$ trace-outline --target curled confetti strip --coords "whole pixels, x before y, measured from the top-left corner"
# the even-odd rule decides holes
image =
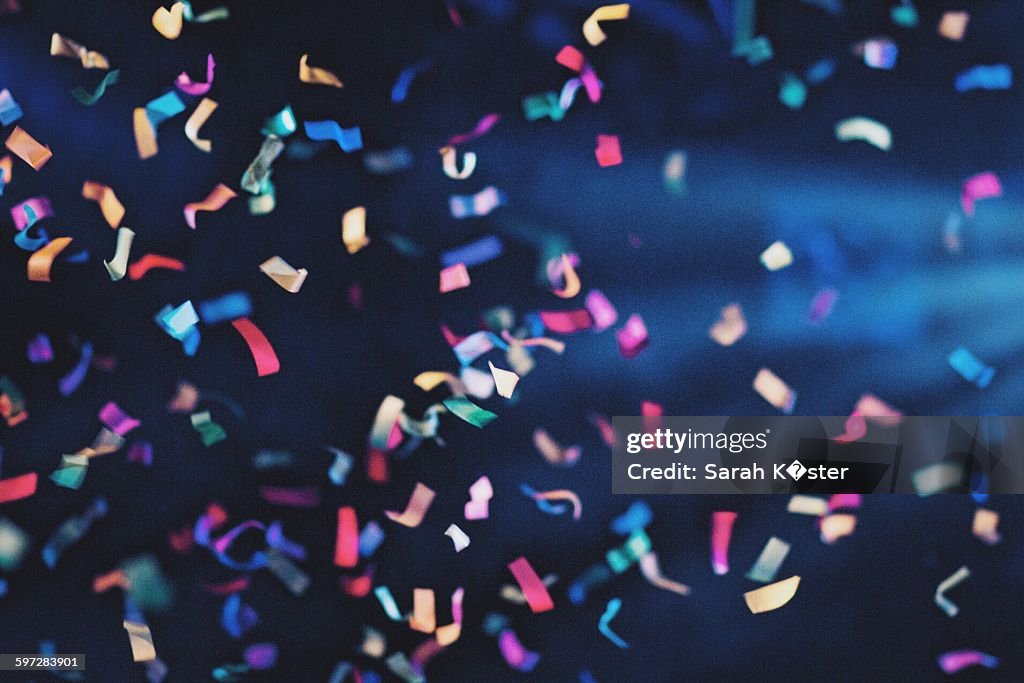
[[[333,72],[319,67],[312,67],[308,66],[308,54],[304,54],[300,57],[299,66],[299,78],[301,82],[316,85],[326,85],[331,87],[340,88],[344,87],[341,81]]]
[[[256,364],[258,376],[262,377],[268,375],[277,373],[280,369],[280,363],[276,354],[269,341],[260,329],[247,318],[242,317],[232,321],[232,326],[236,329],[246,342]]]
[[[50,55],[75,59],[79,59],[85,69],[96,68],[105,70],[109,68],[109,62],[104,55],[89,50],[77,42],[58,33],[53,33],[51,37]]]
[[[600,618],[598,626],[599,631],[609,640],[618,647],[622,649],[626,649],[630,646],[610,628],[610,623],[617,614],[621,610],[622,602],[620,598],[614,598],[608,602],[604,612]]]
[[[196,213],[199,211],[218,211],[229,201],[238,195],[230,188],[223,184],[218,184],[203,201],[186,204],[184,208],[185,221],[190,228],[196,229]]]
[[[161,255],[149,253],[144,255],[128,267],[128,275],[131,280],[138,280],[151,270],[156,269],[164,269],[182,272],[187,268],[182,261]]]
[[[601,28],[599,22],[621,20],[627,19],[629,15],[630,4],[625,3],[614,5],[607,5],[597,8],[583,23],[582,30],[584,37],[591,46],[597,46],[606,40],[607,36]]]
[[[108,88],[118,83],[120,71],[115,69],[106,74],[91,93],[81,86],[77,87],[72,90],[72,95],[81,103],[87,106],[92,106],[103,96]]]
[[[215,67],[215,61],[212,54],[208,54],[206,74],[206,82],[194,82],[184,70],[175,80],[176,87],[183,92],[189,95],[197,96],[207,94],[212,87],[213,83]]]

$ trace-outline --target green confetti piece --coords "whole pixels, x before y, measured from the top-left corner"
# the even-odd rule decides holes
[[[261,133],[264,135],[275,135],[279,137],[287,137],[296,131],[297,127],[296,119],[293,111],[290,105],[286,105],[280,112],[265,120]]]
[[[62,461],[60,467],[52,473],[49,478],[59,486],[76,490],[80,489],[86,475],[88,467],[88,458],[83,455],[62,455]]]
[[[554,92],[546,92],[527,96],[523,99],[522,104],[525,118],[529,121],[536,121],[546,116],[550,117],[553,121],[559,121],[564,118],[565,112],[561,107],[558,94]]]
[[[454,396],[443,401],[443,404],[453,413],[465,421],[481,429],[497,418],[497,415],[476,405],[463,396]]]
[[[212,421],[209,411],[205,411],[198,413],[192,414],[190,418],[194,430],[200,433],[204,445],[208,447],[226,439],[226,433],[222,427],[217,423]]]
[[[72,90],[71,94],[81,103],[87,106],[92,106],[103,96],[107,88],[118,83],[119,75],[119,70],[113,70],[106,74],[97,86],[93,93],[88,92],[86,89],[80,86]]]
[[[910,4],[902,4],[891,8],[890,15],[893,22],[898,25],[907,28],[915,28],[918,23],[918,15],[915,7]]]

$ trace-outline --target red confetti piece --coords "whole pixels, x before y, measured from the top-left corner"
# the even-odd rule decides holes
[[[259,377],[277,373],[280,369],[280,363],[276,354],[269,341],[260,329],[247,318],[238,318],[230,324],[242,335],[249,347],[257,367],[257,372]]]
[[[351,568],[356,566],[358,559],[359,532],[355,510],[351,507],[346,506],[338,509],[338,520],[336,544],[334,562],[336,566]]]
[[[520,587],[531,609],[535,613],[545,612],[554,608],[554,604],[545,585],[525,557],[520,557],[507,565]]]
[[[0,503],[11,502],[32,496],[36,492],[38,476],[34,471],[20,476],[0,481]]]
[[[597,137],[597,146],[595,150],[595,155],[599,166],[604,167],[612,166],[621,164],[623,160],[618,136],[612,135],[603,135],[599,134]]]
[[[143,256],[128,267],[128,275],[131,280],[136,281],[140,279],[148,272],[153,269],[165,269],[179,271],[185,271],[186,267],[182,261],[161,255],[149,253]]]
[[[590,313],[584,308],[571,311],[540,311],[539,315],[546,329],[559,334],[567,334],[591,328],[593,323]]]

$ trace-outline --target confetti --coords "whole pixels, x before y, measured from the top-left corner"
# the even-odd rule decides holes
[[[243,656],[250,670],[264,670],[272,668],[275,664],[278,656],[278,647],[272,643],[255,643],[246,647]]]
[[[86,341],[81,347],[81,354],[78,362],[58,383],[58,387],[60,392],[63,396],[67,396],[74,392],[83,382],[93,359],[94,352],[93,345]]]
[[[34,471],[30,473],[7,479],[0,480],[0,504],[11,502],[32,496],[36,491],[38,476]]]
[[[822,519],[820,523],[820,537],[823,543],[828,544],[833,544],[841,538],[853,534],[856,527],[857,520],[856,516],[849,514],[829,514]]]
[[[667,578],[662,575],[657,555],[653,552],[649,552],[638,559],[641,572],[646,580],[653,585],[664,590],[675,593],[682,596],[689,595],[691,591],[689,587],[683,584]]]
[[[618,136],[598,134],[597,139],[597,146],[595,150],[595,156],[599,166],[604,167],[613,166],[621,164],[623,160]]]
[[[456,290],[468,287],[471,283],[469,274],[465,264],[459,263],[440,270],[440,282],[439,289],[440,293],[447,293]]]
[[[208,447],[226,439],[227,435],[223,428],[217,423],[213,421],[209,411],[203,411],[190,415],[190,421],[193,429],[199,433],[203,442],[204,446]]]
[[[989,385],[995,374],[995,368],[986,365],[965,347],[959,346],[947,358],[949,364],[961,377],[983,389]]]
[[[10,155],[6,155],[0,158],[0,196],[3,196],[5,187],[11,182],[13,165]]]
[[[836,437],[835,442],[846,443],[858,440],[866,434],[866,420],[870,419],[874,423],[884,426],[891,427],[899,424],[902,413],[871,394],[864,394],[858,401],[851,416],[846,421],[844,434]]]
[[[342,235],[343,241],[349,254],[354,254],[369,244],[370,240],[367,238],[365,226],[366,218],[366,211],[365,207],[357,206],[345,212],[342,218]]]
[[[6,126],[16,121],[22,117],[23,113],[20,107],[8,89],[0,89],[0,125]],[[8,177],[7,182],[10,182]]]
[[[819,325],[823,323],[831,313],[834,306],[839,297],[839,293],[836,289],[829,287],[818,292],[812,300],[807,315],[809,322],[814,325]]]
[[[81,540],[95,521],[106,516],[107,512],[107,504],[103,498],[98,498],[79,516],[73,516],[67,519],[54,533],[45,544],[42,550],[42,558],[47,567],[52,570],[56,565],[61,555],[67,548]]]
[[[980,65],[972,67],[959,73],[955,78],[954,84],[957,91],[962,93],[977,89],[986,90],[1005,90],[1012,87],[1012,72],[1010,66],[1006,64],[996,64],[994,65]]]
[[[450,195],[449,200],[449,208],[452,217],[458,219],[474,216],[485,216],[489,214],[495,209],[506,204],[507,200],[504,194],[494,186],[489,186],[474,195]]]
[[[934,599],[935,603],[948,617],[953,618],[959,613],[959,607],[947,598],[945,594],[971,576],[971,572],[967,566],[962,566],[955,572],[940,583],[935,592]]]
[[[191,141],[196,148],[207,153],[211,152],[212,148],[212,141],[198,138],[199,131],[209,118],[218,107],[218,103],[211,99],[204,97],[186,122],[184,130],[187,138]]]
[[[638,530],[633,532],[627,540],[621,547],[613,548],[606,553],[605,559],[609,566],[615,574],[620,574],[637,562],[642,557],[651,551],[651,540],[644,531]]]
[[[974,216],[975,200],[993,198],[1002,196],[1003,190],[998,176],[991,172],[985,172],[966,179],[963,184],[961,194],[961,205],[965,214],[969,217]]]
[[[997,512],[983,508],[978,508],[975,512],[972,525],[972,534],[977,538],[981,540],[988,545],[993,546],[1001,543],[1001,536],[997,530],[998,523],[1000,518]]]
[[[768,246],[760,255],[760,260],[763,266],[770,271],[775,271],[783,269],[792,264],[793,260],[793,254],[785,243],[781,241],[777,241]]]
[[[563,276],[565,286],[561,288],[556,288],[552,290],[555,295],[560,298],[567,299],[572,298],[580,292],[581,288],[581,282],[567,254],[562,254],[559,261],[561,266],[559,275]],[[551,263],[556,263],[558,262],[549,262],[549,268]]]
[[[453,523],[449,526],[445,532],[445,535],[452,539],[456,553],[460,552],[470,545],[470,539],[463,530]]]
[[[732,533],[733,525],[737,517],[737,513],[728,511],[712,512],[711,521],[711,534],[710,539],[712,568],[715,574],[721,576],[729,572],[728,554]]]
[[[118,83],[120,70],[113,70],[106,74],[96,87],[91,93],[84,88],[79,86],[72,90],[72,95],[81,103],[87,106],[93,106],[105,93],[107,88],[112,86]]]
[[[416,76],[426,71],[430,68],[431,64],[430,60],[425,59],[417,62],[407,67],[401,71],[392,87],[390,96],[392,103],[399,104],[404,103],[407,98],[409,89]]]
[[[18,126],[16,126],[5,141],[5,146],[15,155],[38,172],[52,157],[52,153],[49,147],[43,145]]]
[[[363,143],[361,130],[358,126],[350,128],[343,128],[336,121],[330,120],[322,121],[304,121],[304,128],[306,135],[312,140],[318,141],[323,140],[334,140],[344,152],[348,153],[362,149]]]
[[[747,324],[739,304],[731,304],[722,309],[720,318],[709,330],[710,337],[719,345],[727,347],[732,345],[746,334]]]
[[[340,88],[344,87],[341,80],[332,72],[322,68],[308,66],[308,54],[304,54],[300,57],[299,66],[299,78],[301,82],[316,85],[326,85],[331,87]]]
[[[479,428],[483,428],[498,417],[497,415],[478,406],[462,396],[453,396],[443,401],[444,406],[454,414],[470,424]]]
[[[891,70],[895,65],[898,55],[898,46],[887,38],[872,38],[855,46],[855,53],[860,54],[863,58],[865,65],[876,69]]]
[[[341,567],[355,567],[358,561],[359,551],[359,536],[356,515],[354,508],[346,506],[338,509],[337,536],[335,550],[334,565]]]
[[[578,446],[563,447],[554,440],[547,431],[542,428],[536,428],[533,435],[533,443],[535,448],[549,464],[561,466],[572,466],[580,459],[582,449]]]
[[[386,534],[376,521],[370,520],[359,534],[358,547],[359,556],[366,558],[372,556],[375,551],[386,538]]]
[[[184,214],[186,223],[192,230],[196,229],[196,213],[199,211],[218,211],[229,201],[238,196],[235,192],[224,184],[218,184],[205,199],[200,202],[195,202],[184,205]]]
[[[454,147],[448,146],[440,148],[440,153],[442,157],[442,164],[444,172],[449,178],[456,179],[467,179],[472,175],[476,167],[477,157],[475,153],[471,152],[467,152],[463,154],[463,166],[461,172],[458,168],[456,159],[457,153]]]
[[[998,668],[1000,660],[996,657],[977,650],[956,650],[941,654],[937,659],[937,663],[944,673],[951,675],[971,666],[981,666],[990,669]]]
[[[183,19],[192,23],[205,23],[227,19],[230,11],[224,6],[214,8],[199,15],[195,15],[189,2],[182,0],[173,4],[169,10],[160,6],[152,15],[152,25],[162,36],[170,40],[177,39],[180,35],[183,24]]]
[[[548,611],[554,608],[554,604],[544,584],[525,557],[519,557],[507,565],[520,587],[532,612],[537,613]]]
[[[156,659],[156,654],[153,642],[152,634],[149,628],[146,624],[124,620],[123,627],[128,633],[130,645],[134,662],[148,662]]]
[[[139,157],[144,160],[156,155],[158,151],[157,138],[157,130],[160,124],[182,112],[186,109],[185,104],[175,92],[169,91],[146,104],[144,108],[135,108],[133,115],[133,128]]]
[[[34,364],[50,363],[54,358],[53,351],[49,337],[44,334],[39,334],[29,342],[27,350],[27,356],[29,361]]]
[[[838,141],[862,140],[883,151],[888,151],[892,145],[892,136],[888,127],[871,118],[863,117],[852,117],[838,122],[835,127],[835,134]]]
[[[115,403],[111,401],[105,404],[100,410],[98,416],[101,422],[108,427],[111,431],[119,436],[123,436],[141,425],[141,421],[131,417],[126,413]]]
[[[231,325],[236,329],[246,342],[255,362],[258,376],[262,377],[277,373],[280,369],[280,363],[276,354],[269,341],[260,329],[247,318],[242,317],[231,321]]]
[[[51,282],[51,270],[55,259],[72,241],[72,237],[58,237],[53,240],[32,254],[27,263],[27,275],[29,280],[35,282]]]
[[[51,37],[50,52],[51,56],[71,58],[80,60],[83,67],[87,69],[96,68],[105,70],[109,68],[109,62],[105,56],[96,52],[87,50],[88,49],[71,39],[54,32]]]
[[[801,580],[801,576],[794,576],[787,579],[744,593],[744,599],[751,614],[757,614],[772,611],[780,608],[787,604],[795,595]]]
[[[961,11],[948,11],[943,14],[938,25],[937,31],[939,35],[952,41],[959,42],[963,40],[970,17],[969,13]]]
[[[405,620],[390,590],[387,586],[379,586],[374,589],[375,595],[385,611],[389,619],[393,621],[400,622]]]
[[[308,274],[306,269],[295,269],[291,266],[279,256],[273,256],[259,266],[260,270],[283,289],[291,293],[297,293],[303,285]]]
[[[320,501],[319,489],[315,487],[292,487],[262,486],[258,490],[260,497],[271,504],[292,507],[316,507]]]
[[[488,477],[482,475],[474,484],[469,487],[470,500],[465,504],[464,511],[464,515],[467,520],[474,520],[487,519],[489,515],[489,503],[493,496],[493,489],[490,481]]]
[[[647,329],[643,319],[637,314],[633,314],[627,320],[624,326],[615,332],[620,354],[627,360],[635,357],[649,345],[649,339]]]
[[[502,398],[511,398],[515,388],[521,378],[513,372],[499,368],[489,361],[487,361],[493,378],[497,392]]]
[[[604,612],[600,618],[598,628],[601,633],[609,640],[618,647],[622,649],[626,649],[630,646],[610,628],[610,623],[617,614],[621,610],[622,602],[620,598],[614,598],[608,602]]]
[[[447,142],[447,146],[456,146],[476,139],[488,133],[500,120],[500,115],[494,113],[483,116],[478,122],[473,129],[467,132],[453,136]]]
[[[790,550],[791,545],[773,535],[762,550],[755,563],[747,573],[746,578],[759,583],[769,583],[773,581]]]
[[[507,664],[515,670],[523,672],[530,672],[535,668],[540,659],[540,655],[525,648],[512,629],[503,629],[498,636],[499,648]]]
[[[131,246],[135,235],[133,231],[126,227],[121,227],[118,229],[116,249],[114,257],[109,261],[102,261],[112,281],[119,281],[125,276],[127,269]]]
[[[151,270],[156,269],[164,269],[182,272],[186,269],[185,264],[179,260],[164,256],[150,253],[143,256],[128,267],[127,272],[129,279],[135,281],[140,279]]]
[[[402,513],[391,511],[385,511],[385,515],[390,519],[404,526],[412,528],[418,527],[435,498],[435,492],[424,484],[417,482],[405,509]]]
[[[766,401],[787,415],[792,413],[797,397],[797,392],[792,389],[782,380],[767,368],[761,368],[755,378],[752,387]]]
[[[98,203],[105,220],[111,228],[118,229],[125,214],[125,208],[117,198],[113,190],[108,186],[92,181],[86,181],[82,188],[82,196],[87,199]]]
[[[733,7],[734,25],[732,54],[736,57],[745,57],[751,66],[757,65],[773,57],[773,49],[769,40],[766,36],[754,36],[756,13],[756,0],[735,0]]]
[[[604,42],[607,37],[599,23],[603,21],[614,21],[627,19],[629,15],[630,5],[623,2],[623,4],[601,6],[588,17],[583,24],[582,31],[585,38],[591,46],[596,46]]]
[[[778,100],[783,104],[792,110],[800,109],[805,103],[807,96],[807,86],[794,74],[787,72],[782,75],[782,81],[779,87]]]
[[[30,536],[13,522],[0,516],[0,569],[9,572],[16,570],[21,564],[30,545]],[[0,597],[4,594],[6,590],[0,590]]]

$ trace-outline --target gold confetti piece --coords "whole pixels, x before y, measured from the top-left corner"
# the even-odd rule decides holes
[[[435,491],[418,481],[404,512],[400,513],[389,511],[385,511],[386,516],[393,521],[411,528],[415,528],[421,523],[435,496]]]
[[[761,263],[770,271],[776,271],[784,268],[790,265],[793,261],[793,257],[791,252],[785,243],[781,241],[776,241],[769,246],[760,256]]]
[[[937,606],[941,609],[951,618],[956,616],[959,611],[959,607],[945,596],[944,594],[971,576],[971,572],[967,566],[963,566],[940,583],[937,588],[934,596],[934,600]]]
[[[291,266],[279,256],[273,256],[259,266],[260,270],[264,273],[285,290],[291,293],[297,293],[302,286],[308,274],[306,269],[296,269]]]
[[[434,591],[430,589],[415,588],[413,599],[414,604],[413,613],[409,618],[409,625],[412,630],[419,631],[425,633],[433,633],[436,628],[436,608]]]
[[[332,72],[322,68],[308,66],[308,54],[303,54],[300,59],[299,68],[299,77],[300,81],[310,84],[325,85],[337,88],[343,88],[341,80]]]
[[[722,309],[720,318],[709,330],[710,337],[719,344],[726,347],[730,346],[744,336],[747,330],[747,324],[739,304],[731,304]]]
[[[431,391],[443,382],[447,384],[449,388],[454,395],[461,395],[466,393],[466,388],[461,379],[449,373],[440,371],[427,371],[421,373],[415,377],[413,381],[415,385],[424,391]]]
[[[50,273],[54,259],[73,241],[71,237],[60,237],[54,239],[49,243],[32,254],[29,259],[27,264],[28,280],[38,282],[50,282]]]
[[[7,149],[31,166],[34,170],[38,171],[52,158],[52,150],[37,141],[20,127],[16,126],[4,143]]]
[[[217,107],[218,103],[208,98],[204,97],[199,104],[193,113],[186,122],[184,130],[187,138],[193,143],[195,147],[204,152],[209,153],[212,148],[212,141],[198,138],[198,134],[200,129],[206,122]]]
[[[170,40],[174,40],[179,37],[182,29],[184,6],[180,3],[175,3],[169,10],[163,7],[159,7],[154,13],[152,17],[152,25],[162,36]]]
[[[360,647],[360,651],[364,654],[372,658],[377,659],[381,658],[386,652],[387,647],[384,635],[378,630],[368,626],[363,626],[363,642]]]
[[[138,154],[141,159],[146,159],[155,156],[158,152],[158,148],[155,131],[145,109],[145,108],[134,108],[133,117],[133,126],[137,147]]]
[[[1000,518],[998,512],[983,508],[978,508],[975,513],[972,525],[972,534],[988,545],[995,545],[1001,542],[1001,535],[998,533],[997,528]]]
[[[585,38],[591,46],[597,46],[606,40],[607,36],[601,28],[599,24],[600,21],[622,20],[628,18],[630,7],[629,3],[628,4],[608,5],[600,7],[591,14],[584,23],[582,29]]]
[[[754,390],[768,402],[786,414],[791,414],[798,394],[793,390],[782,380],[767,368],[761,368],[754,380],[753,385]]]
[[[150,629],[146,624],[139,623],[125,620],[122,625],[128,633],[134,662],[147,662],[156,659],[156,654]]]
[[[230,188],[220,182],[203,201],[186,204],[184,208],[184,214],[186,222],[192,230],[196,228],[196,213],[199,211],[218,211],[229,201],[238,195]]]
[[[492,362],[488,361],[488,363],[495,385],[498,395],[504,398],[511,398],[514,390],[520,378],[516,373],[496,367]]]
[[[476,167],[477,157],[474,152],[466,152],[463,156],[463,167],[461,171],[458,170],[456,158],[457,153],[454,147],[448,146],[444,146],[439,151],[442,157],[443,170],[448,177],[454,179],[467,179],[472,175]]]
[[[804,495],[792,495],[787,506],[787,512],[798,514],[817,516],[825,516],[828,512],[828,505],[825,499]]]
[[[787,579],[744,593],[744,599],[751,613],[755,614],[772,611],[785,605],[795,596],[801,579],[800,575],[796,575]]]
[[[112,281],[118,281],[122,279],[127,271],[128,261],[131,247],[135,234],[133,231],[126,227],[121,227],[118,231],[115,255],[110,261],[103,261],[104,265]]]
[[[349,254],[353,254],[357,252],[368,245],[370,241],[367,237],[365,224],[366,220],[366,207],[358,206],[351,209],[344,214],[342,218],[342,235],[343,241]]]
[[[12,177],[13,164],[10,156],[5,156],[0,159],[0,179],[3,185],[10,184]]]
[[[52,33],[50,51],[51,56],[65,57],[80,60],[84,68],[109,69],[109,62],[105,56],[96,52],[87,50],[84,46],[69,38],[57,33]]]
[[[911,474],[913,484],[918,495],[923,497],[939,493],[960,483],[964,473],[962,466],[949,462],[931,464],[916,471]]]
[[[657,557],[654,552],[649,552],[641,557],[639,561],[641,572],[647,581],[656,587],[685,596],[689,594],[691,589],[687,586],[683,584],[667,578],[662,575]]]
[[[950,11],[943,14],[938,27],[938,34],[943,37],[956,42],[962,41],[970,18],[969,13],[961,11]]]
[[[87,181],[83,184],[82,197],[99,203],[103,215],[110,227],[114,229],[118,228],[125,214],[125,209],[110,187],[93,181]]]
[[[573,446],[566,448],[561,447],[543,428],[537,428],[534,433],[533,438],[534,445],[537,450],[548,463],[555,465],[571,465],[577,461],[581,454],[581,450],[579,446]]]
[[[847,514],[832,514],[825,517],[821,520],[820,536],[823,543],[832,544],[841,538],[852,534],[856,527],[857,518],[853,515]]]
[[[392,395],[388,395],[383,400],[376,414],[370,436],[370,443],[371,447],[382,450],[386,450],[389,437],[406,403],[401,399]]]
[[[581,282],[569,258],[566,254],[561,254],[561,260],[562,270],[565,282],[565,287],[560,289],[556,288],[551,291],[560,298],[567,299],[574,297],[581,291]]]

